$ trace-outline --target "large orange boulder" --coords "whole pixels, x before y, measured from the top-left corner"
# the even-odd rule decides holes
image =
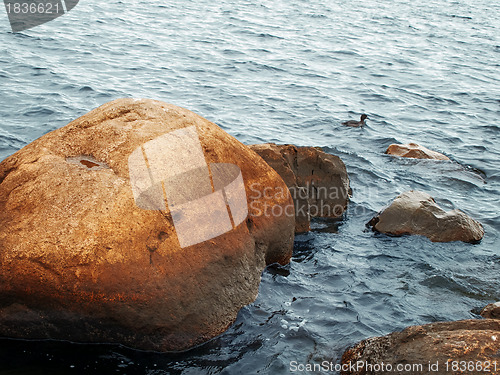
[[[274,169],[279,173],[288,187],[294,200],[297,233],[310,231],[310,217],[340,218],[346,210],[351,192],[349,180],[345,164],[339,157],[325,152],[320,147],[298,147],[294,145],[277,145],[273,143],[251,145],[250,148],[256,152]]]
[[[444,160],[450,160],[448,157],[442,154],[415,143],[410,143],[408,144],[391,144],[387,149],[385,153],[390,155],[403,157],[410,158],[425,159]]]
[[[433,242],[443,242],[460,241],[472,243],[476,243],[482,239],[484,235],[484,230],[481,224],[467,215],[463,212],[457,209],[449,211],[444,210],[436,204],[435,200],[428,194],[423,192],[411,190],[403,193],[396,197],[390,205],[384,209],[368,223],[374,230],[387,234],[396,236],[408,234],[414,234],[426,236]]]
[[[186,349],[222,333],[234,320],[241,307],[253,301],[257,294],[262,270],[268,263],[288,263],[292,253],[295,217],[285,214],[293,202],[281,177],[250,149],[207,120],[183,108],[153,100],[118,99],[102,106],[33,142],[0,163],[0,336],[39,339],[48,338],[87,342],[114,342],[145,350],[165,351]],[[284,190],[284,194],[266,197],[263,189]],[[266,215],[254,208],[265,204],[270,207],[272,215]]]
[[[474,375],[484,373],[498,374],[500,370],[500,364],[498,360],[498,353],[500,349],[500,321],[491,319],[485,320],[466,320],[451,322],[442,322],[410,327],[400,332],[395,332],[383,337],[375,337],[364,340],[348,350],[343,354],[341,364],[341,375],[372,375],[405,374],[412,375],[431,374],[442,375],[455,374]]]

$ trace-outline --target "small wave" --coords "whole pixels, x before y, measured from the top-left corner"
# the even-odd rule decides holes
[[[30,116],[28,117],[35,116],[41,116],[39,115],[46,116],[51,115],[55,113],[56,112],[51,109],[43,107],[34,107],[36,108],[31,108],[27,110],[22,114],[25,116]]]
[[[400,64],[405,65],[415,65],[415,62],[405,59],[397,58],[399,59],[396,59],[394,60]]]
[[[236,56],[240,56],[245,55],[245,53],[239,50],[233,49],[229,49],[227,48],[221,51],[225,55]]]
[[[37,76],[41,76],[45,75],[45,74],[50,72],[51,71],[47,68],[43,67],[32,67],[33,73],[32,71],[31,75],[36,77]]]
[[[462,296],[470,297],[472,298],[481,299],[484,297],[484,293],[478,290],[471,285],[460,282],[453,277],[445,275],[431,275],[419,283],[431,289],[446,289]]]
[[[93,92],[95,91],[92,87],[88,86],[84,86],[80,88],[79,91],[82,92]]]
[[[431,101],[435,103],[442,103],[454,105],[458,105],[460,104],[456,101],[452,99],[441,97],[440,97],[433,95],[424,95],[424,98]],[[451,115],[452,113],[448,111],[446,111],[444,112]]]
[[[238,28],[237,32],[240,34],[243,34],[263,39],[275,39],[282,40],[286,38],[279,36],[268,33],[263,32],[255,31],[251,29],[247,28],[246,29]]]
[[[373,255],[368,255],[366,258],[369,260],[390,260],[403,259],[400,257],[387,254],[371,254]]]
[[[10,134],[0,134],[0,142],[2,143],[9,148],[12,147],[16,148],[20,145],[24,145],[26,143],[25,140],[18,137],[16,137]]]
[[[387,96],[383,94],[372,92],[368,93],[363,93],[359,96],[366,98],[369,101],[383,102],[390,103],[404,103],[404,102],[401,98]]]
[[[256,35],[260,38],[261,38],[284,39],[285,39],[285,38],[275,35],[267,33],[260,33]]]
[[[350,50],[334,50],[336,51],[332,51],[332,53],[336,54],[352,56],[361,56],[361,55],[354,51]]]
[[[468,20],[472,20],[473,18],[469,16],[452,15],[451,15],[447,15],[450,17],[454,18],[458,18]]]
[[[480,128],[486,132],[489,133],[497,135],[497,136],[500,135],[500,126],[493,124],[490,124],[486,125],[480,125]]]
[[[326,19],[329,17],[323,14],[306,14],[308,17],[313,18],[321,18]]]
[[[17,38],[25,39],[29,39],[37,41],[40,41],[41,39],[40,37],[32,35],[22,32],[14,32],[10,31],[7,33],[11,34],[15,34],[13,35]]]

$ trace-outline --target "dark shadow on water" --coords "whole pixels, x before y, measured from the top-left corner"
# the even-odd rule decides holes
[[[281,276],[286,277],[290,275],[290,266],[289,264],[285,265],[281,265],[278,263],[274,263],[266,267],[265,273],[266,272],[270,273],[273,277],[277,276]]]
[[[33,375],[60,374],[160,374],[176,375],[184,373],[188,369],[199,369],[199,373],[206,374],[219,373],[228,366],[239,361],[244,356],[262,347],[262,340],[258,337],[242,340],[243,331],[242,327],[243,323],[237,323],[222,335],[188,351],[176,353],[165,353],[141,351],[114,344],[83,344],[63,341],[47,340],[23,340],[0,338],[0,375],[27,374]],[[234,346],[239,341],[241,345]]]
[[[326,233],[338,233],[340,227],[344,222],[343,218],[339,219],[325,218],[311,218],[311,232]]]
[[[297,235],[295,240],[292,259],[293,261],[298,263],[309,260],[313,258],[315,253],[318,251],[315,247],[314,238],[309,234]]]

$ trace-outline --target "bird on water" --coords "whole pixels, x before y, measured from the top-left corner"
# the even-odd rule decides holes
[[[364,125],[365,123],[365,119],[369,118],[368,117],[366,114],[362,114],[360,120],[361,121],[350,120],[342,123],[342,125],[353,127],[360,127]]]

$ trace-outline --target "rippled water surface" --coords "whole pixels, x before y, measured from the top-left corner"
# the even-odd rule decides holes
[[[386,334],[413,324],[477,317],[479,308],[500,298],[500,203],[500,174],[498,166],[500,151],[500,4],[493,0],[449,0],[227,1],[83,1],[66,15],[42,26],[17,34],[11,33],[6,14],[0,15],[0,160],[42,135],[61,126],[101,104],[119,97],[148,97],[183,106],[211,120],[244,143],[276,142],[320,146],[345,160],[354,193],[347,215],[336,230],[321,230],[324,223],[316,223],[317,230],[297,237],[293,260],[287,267],[272,267],[264,271],[257,301],[241,310],[236,322],[225,334],[189,352],[178,354],[143,353],[118,346],[0,340],[0,374],[128,373],[161,374],[288,374],[290,360],[303,363],[336,362],[346,347],[366,337]],[[415,188],[430,193],[445,209],[459,208],[483,223],[487,235],[480,244],[434,243],[419,236],[392,238],[367,231],[364,224],[400,192]],[[402,160],[383,155],[388,144],[414,141],[451,157],[451,162]],[[359,129],[341,127],[341,120],[356,119],[364,112],[370,116],[366,127]]]

